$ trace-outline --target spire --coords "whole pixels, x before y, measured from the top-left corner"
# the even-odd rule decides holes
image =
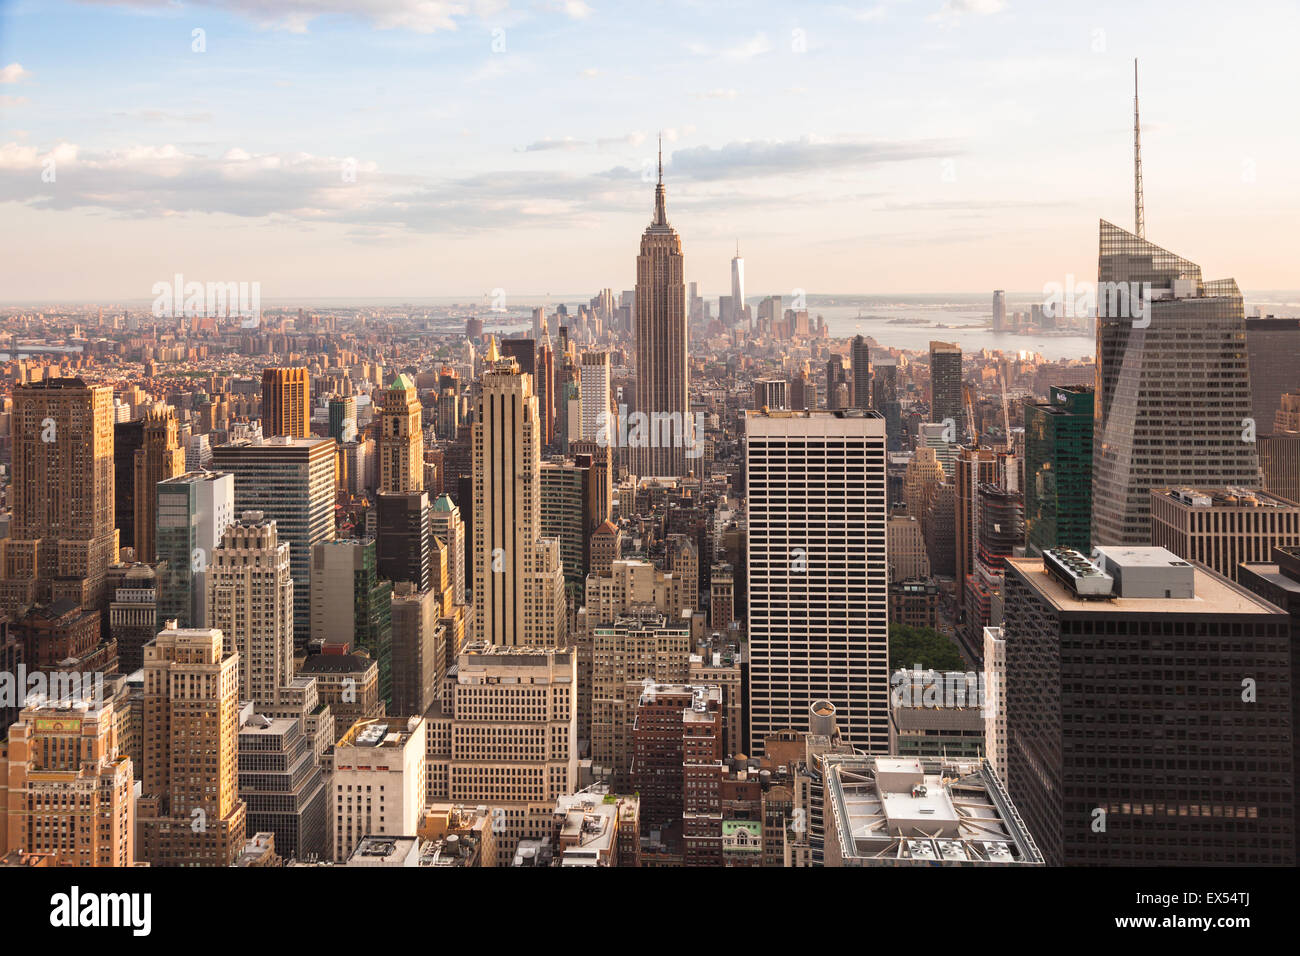
[[[665,192],[663,180],[662,147],[662,134],[659,135],[658,181],[655,191],[655,211],[653,225],[667,225],[666,212]]]
[[[1134,201],[1135,233],[1139,238],[1145,238],[1143,187],[1141,157],[1139,105],[1138,92],[1138,62],[1135,57],[1134,64]]]

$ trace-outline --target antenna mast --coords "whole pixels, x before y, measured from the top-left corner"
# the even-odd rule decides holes
[[[1135,57],[1134,64],[1134,210],[1136,236],[1145,239],[1144,206],[1141,154],[1138,88],[1138,62]]]

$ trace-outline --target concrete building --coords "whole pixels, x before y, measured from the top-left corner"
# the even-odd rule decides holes
[[[1274,548],[1300,545],[1300,504],[1255,489],[1229,488],[1179,487],[1151,489],[1151,545],[1165,548],[1184,559],[1204,564],[1223,576],[1235,580],[1241,563],[1262,563],[1270,560]]]
[[[1170,486],[1258,488],[1262,481],[1255,441],[1244,440],[1252,408],[1243,300],[1234,280],[1203,281],[1199,266],[1103,220],[1100,225],[1098,288],[1118,290],[1098,302],[1096,428],[1094,438],[1092,544],[1144,546],[1151,541],[1150,490]],[[1145,297],[1131,296],[1130,288],[1147,287]]]
[[[376,544],[373,538],[354,538],[321,542],[313,547],[311,573],[313,638],[332,645],[347,644],[365,651],[378,666],[380,698],[391,701],[393,679],[391,601],[393,585],[380,577],[376,555]]]
[[[279,540],[275,521],[266,520],[259,512],[244,512],[240,521],[227,528],[208,568],[207,626],[221,630],[226,653],[239,656],[239,699],[260,706],[277,704],[280,689],[290,683],[294,675],[293,610],[294,584],[290,570],[289,544]]]
[[[629,788],[633,753],[632,726],[644,682],[663,683],[683,683],[687,680],[692,644],[689,622],[672,621],[653,606],[637,605],[607,624],[597,624],[592,628],[591,755],[594,771],[621,790]]]
[[[986,759],[1001,781],[1007,782],[1007,738],[1006,705],[1004,692],[1006,677],[1006,644],[1003,627],[985,627],[984,632],[983,657],[984,696],[984,734]]]
[[[765,737],[783,729],[807,730],[806,701],[823,698],[835,703],[845,740],[858,747],[878,750],[889,746],[889,691],[887,615],[888,589],[885,471],[885,424],[878,412],[794,412],[746,414],[746,461],[749,503],[747,582],[750,662],[749,713],[753,749],[760,753]],[[860,542],[846,553],[844,541]]]
[[[267,520],[275,520],[279,537],[290,544],[291,570],[295,586],[295,647],[301,651],[308,643],[311,627],[310,563],[313,545],[335,538],[335,446],[332,438],[275,437],[259,443],[247,438],[213,448],[214,468],[233,474],[235,485],[235,508],[237,512],[261,511]]]
[[[435,701],[447,668],[447,628],[439,619],[443,609],[439,594],[433,590],[417,591],[409,581],[397,584],[391,598],[391,630],[392,692],[391,709],[393,713],[425,713]]]
[[[0,541],[0,611],[14,612],[19,606],[66,598],[90,610],[105,606],[107,569],[118,560],[118,542],[114,518],[114,432],[112,388],[105,385],[89,386],[79,378],[59,378],[14,386],[12,394],[11,437],[11,474],[7,496],[12,513],[8,536]]]
[[[246,808],[238,793],[239,669],[238,653],[225,650],[222,632],[216,629],[180,629],[168,627],[145,650],[144,726],[145,732],[143,794],[137,801],[137,858],[156,866],[230,866],[244,847],[246,833]]]
[[[427,786],[425,754],[427,743],[427,728],[423,716],[367,719],[358,721],[341,737],[335,748],[332,778],[333,858],[336,862],[347,861],[363,837],[414,837],[422,820]]]
[[[477,635],[490,643],[511,646],[563,646],[566,638],[565,592],[559,540],[542,537],[540,490],[540,441],[537,406],[530,377],[521,373],[515,361],[498,359],[483,376],[473,437],[473,589]]]
[[[981,758],[985,756],[985,701],[981,674],[902,668],[892,677],[890,744],[889,753],[893,756],[950,758]]]
[[[207,570],[227,528],[235,522],[235,479],[231,473],[205,471],[185,473],[160,482],[156,487],[157,501],[158,613],[155,631],[167,620],[176,620],[181,627],[205,626],[207,611]]]
[[[180,444],[178,423],[173,409],[169,406],[160,406],[146,413],[143,426],[142,446],[135,451],[133,478],[135,484],[134,499],[134,548],[137,561],[151,563],[156,560],[155,545],[158,483],[185,472],[185,453]]]
[[[930,578],[930,566],[921,521],[914,514],[890,516],[887,526],[889,577],[890,583],[917,579],[924,580]]]
[[[411,493],[424,490],[424,479],[422,409],[415,383],[407,375],[399,375],[383,395],[383,403],[380,415],[380,434],[378,442],[379,464],[379,492]]]
[[[132,759],[117,747],[119,717],[113,701],[92,693],[82,697],[55,699],[42,695],[29,695],[0,752],[0,857],[13,852],[48,855],[50,865],[82,867],[129,867],[135,864],[135,803]]]
[[[1044,859],[1002,784],[983,762],[895,756],[833,755],[826,758],[826,866],[968,866],[1043,865]]]
[[[262,415],[263,433],[266,437],[285,436],[297,438],[308,438],[311,434],[310,380],[307,368],[281,368],[271,367],[263,370],[262,383]]]
[[[575,708],[576,660],[572,650],[494,645],[475,640],[462,649],[455,667],[447,674],[439,703],[428,711],[428,800],[492,807],[498,866],[508,866],[520,840],[550,840],[556,799],[575,790],[578,768]]]
[[[244,707],[238,741],[239,795],[246,805],[246,827],[256,832],[273,834],[275,850],[283,859],[328,859],[327,814],[330,810],[325,778],[311,739],[304,734],[301,720],[290,717],[272,718],[256,712],[250,703]]]

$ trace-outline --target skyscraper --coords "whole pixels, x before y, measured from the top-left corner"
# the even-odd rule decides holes
[[[957,344],[932,341],[930,345],[931,421],[942,424],[950,420],[955,426],[955,434],[959,436],[964,432],[962,377],[962,351]]]
[[[335,439],[339,445],[356,440],[357,423],[356,399],[350,396],[332,398],[329,403],[329,436]]]
[[[180,446],[178,425],[173,409],[166,405],[150,411],[144,419],[142,447],[136,450],[134,458],[134,546],[136,561],[151,563],[156,560],[156,528],[157,486],[159,482],[185,472],[185,452]]]
[[[740,255],[737,243],[736,254],[731,261],[731,314],[729,324],[734,326],[743,324],[747,318],[747,313],[745,301],[744,260]]]
[[[391,612],[392,581],[381,579],[377,564],[375,539],[350,538],[319,542],[312,548],[311,588],[312,636],[334,644],[350,644],[367,652],[378,664],[380,698],[388,702],[392,693]]]
[[[1069,547],[1086,553],[1090,551],[1091,533],[1093,414],[1094,388],[1087,386],[1050,386],[1048,403],[1037,403],[1026,400],[1023,406],[1025,429],[1025,528],[1028,554],[1032,556],[1050,548]]]
[[[1041,559],[1008,559],[1005,597],[1005,698],[1008,789],[1049,866],[1293,865],[1295,849],[1290,623],[1287,613],[1207,569],[1191,565],[1161,547],[1122,546],[1097,548],[1097,562],[1071,550],[1048,551]]]
[[[559,541],[541,538],[540,477],[540,427],[531,377],[521,373],[514,359],[499,360],[484,373],[473,435],[473,563],[476,634],[491,644],[549,646],[563,643],[565,600]]]
[[[870,351],[870,343],[860,334],[852,339],[850,357],[851,367],[852,407],[863,409],[872,409],[872,371]]]
[[[113,389],[104,385],[89,386],[80,378],[60,378],[13,388],[12,439],[12,476],[8,494],[12,512],[9,537],[1,542],[6,602],[30,604],[39,599],[69,598],[86,607],[99,607],[104,598],[107,568],[117,561],[118,543],[114,519]]]
[[[405,374],[399,376],[384,393],[379,444],[379,462],[380,466],[379,491],[409,493],[423,490],[424,478],[422,410],[415,383]]]
[[[1103,220],[1100,225],[1097,337],[1097,387],[1093,452],[1093,544],[1107,545],[1150,543],[1150,489],[1178,485],[1259,487],[1262,480],[1250,417],[1252,413],[1243,300],[1234,279],[1202,281],[1200,267]]]
[[[679,234],[668,223],[660,152],[659,178],[655,191],[654,218],[643,234],[637,262],[637,279],[635,299],[636,411],[647,416],[648,438],[631,449],[631,471],[638,476],[681,476],[687,474],[686,443],[691,440],[688,392],[687,327],[685,309],[684,261]]]
[[[239,726],[239,664],[237,652],[224,650],[222,633],[215,629],[169,629],[163,630],[145,650],[144,725],[149,729],[144,742],[143,795],[137,800],[138,835],[137,858],[157,866],[230,866],[241,850],[245,839],[246,809],[237,792],[237,746]]]
[[[746,413],[746,470],[749,495],[748,577],[750,672],[749,701],[751,749],[761,753],[765,738],[784,729],[808,730],[808,702],[823,698],[834,704],[846,742],[863,749],[886,753],[889,739],[888,578],[886,551],[885,422],[877,412],[845,411]]]
[[[259,444],[246,439],[213,448],[213,468],[235,475],[235,511],[261,511],[266,519],[275,521],[279,538],[290,543],[290,562],[295,585],[295,645],[300,648],[305,647],[310,637],[310,570],[311,548],[316,542],[334,539],[335,465],[335,442],[328,438],[275,437]]]
[[[1006,312],[1005,291],[1000,289],[993,292],[992,309],[992,331],[997,332],[1004,331],[1006,323]]]
[[[604,428],[605,441],[616,432],[615,421],[610,409],[611,383],[609,353],[604,351],[583,352],[578,366],[581,407],[581,438],[597,440]]]
[[[276,523],[255,512],[245,512],[240,520],[226,529],[207,572],[207,626],[221,630],[226,651],[239,654],[240,701],[250,701],[259,708],[279,704],[279,691],[293,680],[294,666],[293,615],[294,584],[290,571],[290,545],[278,539]]]
[[[191,472],[164,480],[157,485],[157,523],[156,544],[158,561],[157,632],[167,620],[176,620],[180,627],[206,626],[206,572],[225,531],[234,521],[234,475],[222,472]]]
[[[310,437],[310,388],[307,368],[282,368],[272,367],[264,369],[262,383],[262,412],[263,434],[268,438],[275,436]]]

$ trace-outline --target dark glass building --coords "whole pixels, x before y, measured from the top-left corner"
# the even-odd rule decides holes
[[[1049,865],[1140,866],[1291,865],[1295,851],[1295,817],[1291,621],[1285,612],[1204,567],[1191,565],[1161,547],[1100,547],[1096,565],[1077,551],[1054,550],[1037,559],[1009,559],[1005,585],[1005,705],[1008,790]]]
[[[1027,553],[1032,556],[1054,547],[1064,547],[1089,552],[1091,540],[1093,427],[1094,389],[1087,386],[1051,386],[1047,403],[1025,402],[1023,408],[1025,427],[1025,525]]]

